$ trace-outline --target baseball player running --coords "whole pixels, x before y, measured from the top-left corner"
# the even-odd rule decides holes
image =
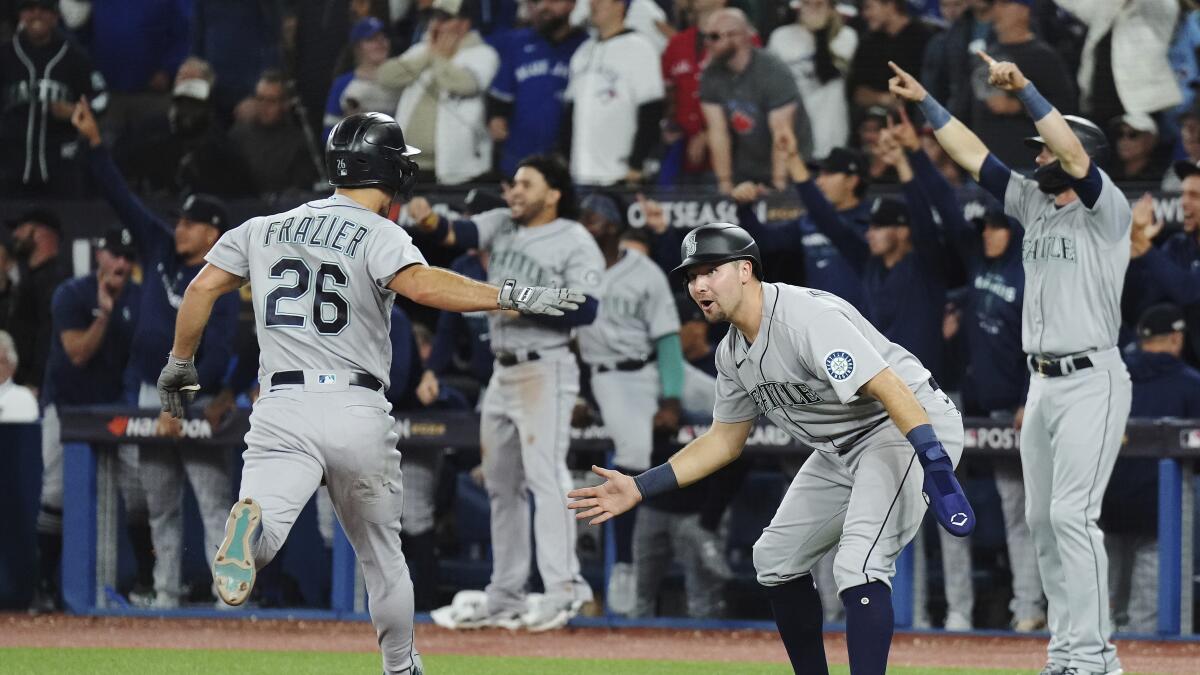
[[[608,482],[568,493],[578,518],[600,524],[635,507],[641,500],[696,482],[739,457],[758,415],[764,415],[794,438],[814,450],[792,482],[776,514],[752,549],[758,582],[766,587],[780,634],[796,674],[828,673],[821,633],[822,609],[810,570],[827,551],[836,546],[835,576],[845,609],[850,667],[854,675],[884,675],[894,622],[890,586],[897,556],[918,530],[926,508],[925,492],[940,524],[961,537],[974,530],[975,517],[952,471],[961,454],[964,434],[960,414],[919,361],[903,348],[887,340],[847,301],[820,290],[761,282],[761,260],[757,244],[742,228],[720,222],[699,227],[684,237],[682,263],[672,274],[686,274],[689,292],[710,323],[728,322],[732,325],[717,350],[717,398],[711,428],[666,462],[634,477],[597,467],[592,469]]]
[[[516,286],[510,279],[499,289],[428,265],[405,231],[383,217],[396,197],[405,198],[416,177],[415,148],[405,144],[401,128],[387,115],[368,113],[347,117],[332,130],[326,148],[326,167],[336,193],[280,214],[253,218],[222,236],[207,257],[208,263],[188,287],[179,311],[174,344],[158,383],[163,409],[178,418],[198,387],[193,357],[215,298],[250,281],[257,324],[262,393],[254,404],[239,497],[228,518],[225,535],[212,566],[220,597],[231,606],[245,602],[257,573],[277,553],[298,514],[322,482],[328,486],[334,509],[360,560],[386,672],[419,675],[423,669],[413,647],[413,590],[400,543],[402,484],[390,403],[385,399],[391,356],[389,333],[391,308],[396,293],[427,305],[453,311],[508,309],[530,314],[557,315],[577,307],[583,296],[571,290]]]
[[[1026,228],[1022,246],[1025,277],[1025,300],[1022,310],[1022,345],[1032,374],[1021,427],[1021,458],[1026,491],[1026,513],[1048,606],[1048,625],[1051,633],[1044,675],[1118,674],[1122,671],[1111,636],[1106,555],[1098,522],[1102,498],[1118,453],[1131,405],[1131,382],[1117,348],[1123,282],[1130,255],[1131,210],[1127,200],[1098,165],[1107,149],[1102,130],[1083,118],[1061,116],[1012,63],[995,61],[981,50],[980,55],[989,65],[989,83],[1021,99],[1039,134],[1026,142],[1039,152],[1033,180],[1021,176],[1000,162],[966,126],[952,116],[910,75],[892,63],[891,93],[919,105],[945,152],[1003,203],[1005,211]]]
[[[575,523],[564,509],[564,492],[572,485],[566,464],[571,412],[579,390],[579,370],[567,345],[574,329],[595,320],[605,260],[591,235],[576,219],[578,210],[569,173],[560,160],[534,154],[520,162],[506,197],[509,208],[491,210],[453,223],[429,210],[426,200],[415,198],[408,211],[423,232],[442,245],[489,252],[488,279],[516,278],[519,282],[586,289],[588,295],[578,311],[562,317],[522,317],[509,312],[493,312],[489,317],[489,337],[496,364],[482,402],[480,429],[483,473],[489,498],[493,568],[484,603],[464,601],[470,594],[430,614],[437,624],[454,629],[495,626],[539,632],[563,627],[593,595],[582,575],[575,549]],[[546,591],[540,602],[527,603],[526,586],[529,578],[531,539],[536,543],[536,562]],[[534,512],[531,533],[529,513],[531,499]]]

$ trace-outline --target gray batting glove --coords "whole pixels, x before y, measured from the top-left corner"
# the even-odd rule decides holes
[[[585,300],[585,296],[582,292],[566,288],[558,289],[538,286],[518,287],[515,280],[509,279],[504,281],[498,296],[498,304],[501,309],[516,310],[524,314],[532,314],[552,316],[561,316],[566,311],[576,310]]]
[[[192,359],[180,359],[169,353],[167,364],[162,371],[158,380],[157,386],[163,411],[170,413],[174,417],[180,419],[184,418],[186,406],[200,389],[198,382],[198,374]]]

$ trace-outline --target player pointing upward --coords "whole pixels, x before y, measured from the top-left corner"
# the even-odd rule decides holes
[[[979,52],[989,66],[989,82],[1022,100],[1039,133],[1026,142],[1039,152],[1034,179],[1022,178],[996,159],[971,131],[953,117],[910,75],[892,63],[891,92],[919,104],[944,150],[998,199],[1026,229],[1022,248],[1026,282],[1022,321],[1022,343],[1032,373],[1021,430],[1021,458],[1027,497],[1027,514],[1047,602],[1051,636],[1044,675],[1118,674],[1122,672],[1110,634],[1106,555],[1098,520],[1102,497],[1118,453],[1131,405],[1131,382],[1116,347],[1123,282],[1130,255],[1131,208],[1125,198],[1099,166],[1106,149],[1103,133],[1088,120],[1059,114],[1011,62],[998,62]]]
[[[608,479],[603,485],[571,491],[577,516],[598,524],[631,509],[644,499],[697,481],[733,461],[741,453],[757,416],[764,415],[804,445],[815,449],[793,481],[775,515],[754,546],[753,558],[759,583],[767,587],[776,622],[796,674],[828,673],[821,633],[822,609],[809,571],[835,545],[835,576],[846,612],[849,659],[854,675],[884,675],[894,625],[890,586],[898,554],[915,535],[926,509],[922,489],[928,494],[940,524],[961,537],[974,528],[974,516],[953,475],[953,464],[963,452],[962,417],[919,361],[907,351],[883,337],[853,306],[835,295],[813,289],[761,282],[760,251],[751,236],[737,226],[719,223],[702,226],[689,233],[682,244],[683,261],[673,274],[686,273],[689,291],[710,323],[732,323],[716,354],[718,377],[713,426],[669,460],[635,477],[596,467],[592,471]]]
[[[361,561],[386,673],[421,674],[420,660],[413,654],[413,588],[400,544],[401,487],[400,460],[386,390],[390,364],[390,311],[396,293],[448,311],[511,309],[530,314],[558,315],[577,308],[584,296],[568,289],[519,288],[509,279],[500,289],[428,265],[403,229],[383,217],[396,197],[406,198],[416,176],[415,148],[406,145],[400,127],[388,116],[372,113],[347,117],[332,130],[326,148],[326,166],[336,194],[281,214],[253,218],[222,236],[207,257],[208,263],[188,287],[179,310],[174,345],[158,383],[164,409],[179,418],[198,384],[192,359],[215,298],[250,281],[257,324],[262,392],[251,415],[239,501],[232,509],[212,571],[222,600],[234,606],[246,601],[257,571],[277,553],[298,514],[322,481],[327,484],[336,514]]]

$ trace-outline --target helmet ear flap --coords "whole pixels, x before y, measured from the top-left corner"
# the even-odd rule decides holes
[[[397,196],[405,201],[409,200],[416,185],[418,176],[418,166],[416,162],[407,156],[399,155],[396,159],[397,168],[399,169],[400,178],[396,185],[396,190]]]

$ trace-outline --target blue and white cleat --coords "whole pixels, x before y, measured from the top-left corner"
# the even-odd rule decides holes
[[[248,496],[234,505],[228,518],[225,530],[225,537],[214,560],[212,569],[215,586],[220,599],[230,606],[238,606],[245,602],[254,586],[256,575],[256,570],[253,554],[253,546],[261,526],[261,510],[257,502]]]

